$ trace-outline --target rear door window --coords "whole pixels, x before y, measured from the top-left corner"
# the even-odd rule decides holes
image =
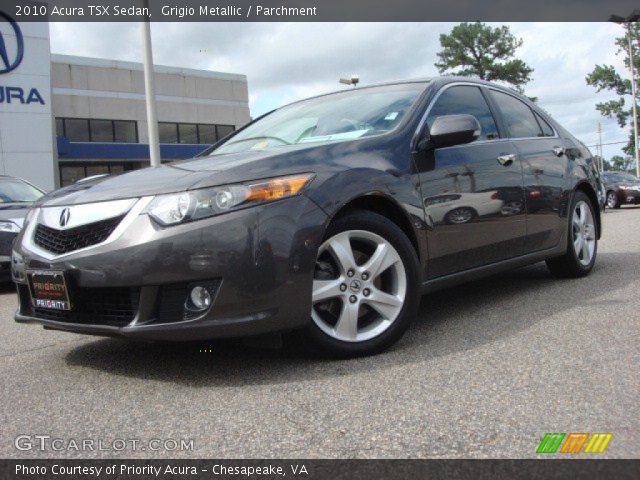
[[[538,121],[540,126],[542,130],[542,136],[548,137],[552,137],[556,135],[553,129],[546,120],[543,119],[538,113],[534,111],[535,116]]]
[[[501,112],[507,127],[512,138],[521,138],[538,137],[543,136],[542,130],[532,110],[524,103],[513,96],[505,93],[494,90],[490,90],[491,95]]]
[[[459,85],[448,88],[442,92],[432,107],[427,118],[427,124],[430,129],[436,117],[445,115],[464,114],[472,115],[477,119],[481,126],[481,131],[479,139],[485,140],[498,138],[499,136],[495,121],[488,105],[480,89],[474,86]]]

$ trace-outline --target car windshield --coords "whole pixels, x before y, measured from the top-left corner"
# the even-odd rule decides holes
[[[212,155],[279,148],[294,145],[312,143],[316,144],[348,140],[383,134],[392,130],[399,125],[425,87],[425,83],[409,83],[351,90],[310,99],[286,106],[271,113],[241,131],[211,153]]]
[[[605,173],[603,174],[605,181],[613,183],[616,182],[640,182],[640,180],[635,176],[629,173],[621,172],[617,172],[615,173]]]
[[[0,204],[5,203],[30,203],[39,199],[43,194],[43,192],[31,185],[21,180],[13,178],[2,178],[0,181]]]

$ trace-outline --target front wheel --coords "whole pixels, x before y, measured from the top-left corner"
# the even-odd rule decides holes
[[[413,246],[402,230],[387,218],[369,211],[355,211],[332,222],[318,253],[313,284],[310,336],[322,349],[341,356],[353,356],[375,353],[389,346],[401,337],[415,314],[419,289],[419,262]]]
[[[546,263],[552,274],[559,277],[574,278],[585,276],[589,274],[595,263],[597,251],[597,225],[595,221],[595,211],[590,199],[584,192],[577,191],[574,195],[570,212],[568,235],[569,239],[567,251],[562,257],[548,259]]]

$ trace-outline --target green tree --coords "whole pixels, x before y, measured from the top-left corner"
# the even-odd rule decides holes
[[[633,157],[625,157],[618,155],[614,155],[607,164],[610,166],[606,170],[622,171],[625,172],[629,171],[634,163],[635,163]]]
[[[510,84],[517,90],[523,92],[522,86],[530,81],[533,69],[520,59],[514,58],[515,52],[522,44],[522,39],[516,38],[507,26],[503,26],[494,28],[480,22],[471,23],[465,22],[454,27],[449,34],[440,34],[441,51],[437,54],[440,59],[435,64],[439,72],[463,76],[475,76],[488,81],[501,81]]]
[[[632,85],[627,72],[621,74],[616,71],[613,65],[596,65],[594,69],[586,78],[587,84],[595,87],[598,93],[604,90],[614,92],[619,98],[596,104],[596,109],[605,117],[617,119],[619,125],[624,128],[628,125],[633,125],[632,106]],[[629,25],[632,37],[633,60],[637,75],[640,70],[640,48],[638,44],[640,33],[640,23],[633,23]],[[630,63],[627,36],[617,37],[614,43],[618,46],[616,54],[623,56],[626,68],[629,69]],[[633,128],[631,128],[629,140],[623,151],[630,155],[634,154],[634,147]],[[638,78],[635,78],[636,86],[638,86]]]

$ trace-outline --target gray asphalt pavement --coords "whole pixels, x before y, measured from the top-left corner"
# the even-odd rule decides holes
[[[386,354],[354,360],[330,361],[310,356],[303,347],[269,350],[228,343],[156,345],[46,331],[40,327],[14,324],[12,315],[17,299],[9,288],[0,293],[0,457],[177,457],[181,458],[330,457],[531,457],[545,432],[611,432],[614,436],[602,457],[640,457],[640,207],[605,213],[605,234],[599,246],[597,265],[591,276],[580,280],[555,280],[542,263],[424,297],[419,318],[401,342]],[[147,441],[153,439],[193,439],[193,451],[112,450],[77,452],[68,441],[85,439],[102,440],[108,449],[116,439]],[[18,435],[47,435],[64,439],[63,451],[20,451],[13,446]]]

